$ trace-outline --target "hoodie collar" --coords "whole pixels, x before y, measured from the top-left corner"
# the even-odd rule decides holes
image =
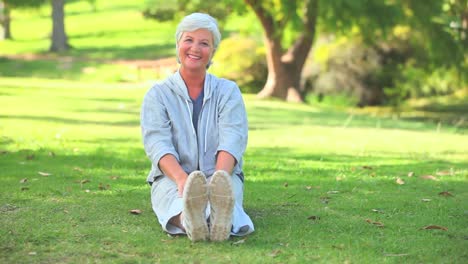
[[[179,69],[178,71],[173,74],[173,75],[169,77],[169,88],[171,89],[180,96],[184,98],[186,100],[190,100],[189,94],[188,93],[188,89],[181,75],[180,74]],[[210,96],[211,98],[212,84],[212,75],[208,73],[206,73],[204,83],[204,101],[206,101]]]

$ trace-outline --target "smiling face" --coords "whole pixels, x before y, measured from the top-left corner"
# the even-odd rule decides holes
[[[191,32],[184,32],[178,43],[178,54],[181,66],[184,70],[201,70],[206,71],[207,66],[211,60],[212,56],[214,52],[213,37],[210,31],[203,29],[199,29]]]

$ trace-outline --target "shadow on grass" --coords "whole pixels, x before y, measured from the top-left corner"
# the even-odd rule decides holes
[[[152,45],[136,45],[129,47],[124,47],[116,45],[111,47],[103,47],[77,48],[70,51],[70,55],[79,58],[83,56],[88,58],[95,59],[99,59],[103,58],[107,60],[154,60],[167,57],[174,56],[175,50],[174,45],[170,44],[164,44],[162,45],[154,44]]]
[[[124,47],[116,45],[112,47],[106,47],[76,48],[71,50],[68,54],[71,58],[66,56],[54,58],[23,59],[19,58],[12,59],[0,56],[0,67],[3,77],[35,77],[42,78],[63,79],[78,80],[87,74],[84,69],[89,68],[94,68],[106,65],[114,65],[116,60],[156,60],[174,55],[174,45],[164,44],[166,45],[144,45],[140,46]],[[50,53],[44,53],[45,56]]]
[[[31,121],[43,121],[47,122],[67,124],[80,125],[93,125],[112,126],[116,126],[133,127],[141,125],[139,119],[135,119],[133,118],[128,120],[122,121],[106,121],[102,120],[100,121],[84,120],[65,118],[61,117],[49,116],[36,116],[16,115],[14,116],[0,115],[0,119],[2,118],[9,119],[13,119]],[[123,113],[118,111],[114,111],[118,113]],[[129,112],[132,113],[134,112]]]
[[[279,110],[272,107],[259,106],[254,108],[254,111],[249,112],[249,129],[254,130],[285,128],[291,126],[301,126],[306,125],[336,127],[369,128],[399,129],[421,131],[435,131],[437,128],[437,123],[426,122],[429,120],[423,118],[418,120],[407,118],[402,118],[397,120],[387,117],[373,117],[366,115],[355,115],[331,110],[325,111],[309,111],[289,109],[283,109]],[[454,127],[453,124],[443,124],[452,131],[460,133],[466,133],[468,127]]]
[[[432,122],[437,124],[442,123],[447,124],[467,130],[468,128],[468,100],[460,100],[456,102],[452,101],[449,103],[433,102],[429,104],[415,108],[416,111],[420,111],[424,113],[423,115],[412,117],[405,118],[406,120],[415,121]]]
[[[5,58],[0,57],[0,69],[2,69],[2,76],[7,77],[34,77],[54,79],[66,79],[77,80],[84,74],[82,70],[87,67],[93,67],[97,66],[97,62],[85,61],[77,61],[71,62],[60,59],[40,60],[14,59]]]
[[[437,196],[438,190],[447,188],[455,194],[455,198],[448,198],[451,205],[443,210],[443,215],[455,216],[462,203],[457,198],[461,192],[466,192],[468,185],[467,181],[455,181],[451,182],[414,180],[405,186],[396,185],[392,176],[398,171],[406,171],[408,167],[421,169],[421,173],[434,171],[450,167],[468,169],[468,164],[429,159],[415,160],[410,157],[406,158],[411,164],[402,166],[398,161],[406,159],[400,155],[379,156],[359,158],[350,155],[328,154],[321,155],[297,153],[291,148],[250,148],[246,156],[244,208],[254,221],[256,232],[248,237],[245,243],[248,247],[248,252],[261,252],[266,255],[279,248],[277,259],[288,258],[288,254],[305,254],[304,249],[314,255],[315,249],[335,253],[359,250],[359,257],[368,249],[371,256],[381,256],[379,250],[399,250],[390,244],[366,246],[364,250],[358,245],[352,242],[357,238],[374,241],[384,234],[393,242],[402,229],[406,236],[422,236],[410,230],[416,225],[415,230],[422,226],[418,217],[414,217],[414,211],[428,213],[419,197]],[[150,206],[149,189],[145,179],[150,165],[141,147],[126,147],[124,154],[117,151],[123,139],[109,140],[109,147],[97,147],[94,151],[79,153],[66,153],[60,149],[24,150],[0,154],[0,174],[1,190],[10,190],[1,193],[3,209],[14,208],[3,215],[4,219],[26,214],[24,219],[31,219],[30,214],[39,214],[41,220],[56,223],[68,221],[83,234],[88,236],[81,239],[82,244],[97,238],[105,238],[109,243],[114,241],[108,236],[115,233],[118,241],[129,239],[127,235],[120,237],[121,229],[151,227],[148,231],[156,242],[167,238],[159,226]],[[29,233],[21,231],[24,240],[42,245],[49,243],[54,244],[58,238],[52,237],[45,242],[43,233],[33,233],[32,239]],[[464,235],[451,231],[440,235],[437,240],[446,243],[461,243]],[[366,218],[374,219],[380,216],[388,227],[379,229],[366,222]],[[143,208],[144,214],[135,217],[129,214],[128,209]],[[440,209],[430,209],[432,220],[440,216]],[[349,164],[361,163],[373,169],[353,168]],[[48,177],[37,176],[40,169],[54,174]],[[349,174],[345,179],[338,181],[335,177],[343,172]],[[395,162],[382,166],[377,164],[388,159]],[[30,186],[19,182],[24,178],[30,178]],[[371,210],[377,207],[386,213],[380,215]],[[58,237],[75,243],[63,233]],[[102,145],[102,140],[96,139],[88,142]],[[107,227],[109,233],[101,234],[103,225]],[[184,243],[185,237],[170,243]],[[33,205],[42,206],[40,211],[35,211]],[[300,253],[290,249],[300,247]],[[381,172],[392,177],[381,177]],[[314,162],[320,162],[320,166],[314,167]],[[20,190],[25,186],[29,186],[29,190]],[[40,178],[35,182],[32,175]],[[6,235],[16,242],[11,234]],[[12,143],[5,138],[5,144]],[[48,155],[51,150],[55,156]],[[377,173],[372,177],[370,171]],[[432,204],[437,208],[438,202]],[[405,226],[397,226],[403,222]],[[459,225],[458,221],[451,224]]]

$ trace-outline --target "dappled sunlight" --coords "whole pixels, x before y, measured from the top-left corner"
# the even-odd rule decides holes
[[[231,74],[243,93],[249,124],[247,149],[243,156],[244,190],[243,206],[254,222],[256,232],[244,237],[232,237],[224,243],[193,243],[185,236],[168,236],[161,228],[152,207],[147,176],[152,165],[145,152],[141,137],[140,114],[143,98],[154,83],[177,70],[174,37],[176,24],[172,21],[160,22],[143,17],[143,7],[167,8],[162,1],[66,1],[66,27],[71,49],[60,53],[49,52],[51,23],[49,3],[36,9],[14,7],[12,19],[13,40],[0,41],[0,227],[0,262],[51,263],[171,263],[175,262],[212,263],[387,263],[463,262],[466,258],[466,203],[468,196],[467,89],[456,87],[458,78],[429,56],[459,54],[425,37],[424,32],[439,33],[428,27],[416,34],[414,23],[390,28],[388,37],[382,27],[395,22],[411,22],[413,18],[433,19],[437,0],[405,6],[407,12],[426,11],[428,16],[398,13],[399,1],[369,2],[363,10],[360,2],[348,4],[345,16],[337,16],[342,7],[331,1],[320,3],[330,7],[317,13],[321,25],[304,66],[293,66],[302,72],[301,81],[307,90],[306,103],[288,103],[272,98],[262,100],[247,92],[258,92],[265,82],[266,65],[262,55],[270,50],[262,48],[262,24],[250,8],[242,14],[235,13],[245,2],[227,6],[225,2],[207,1],[187,2],[182,8],[207,5],[208,10],[229,14],[226,18],[219,18],[221,33],[228,46],[214,57],[212,73]],[[302,10],[306,1],[272,1],[270,10],[278,21],[301,23],[299,15],[290,20],[283,9]],[[295,26],[276,25],[282,29],[284,51],[301,32],[292,33]],[[352,25],[346,32],[324,36],[322,28]],[[363,45],[367,24],[377,46]],[[291,67],[304,50],[286,54]],[[352,107],[358,103],[387,103],[383,106]],[[375,10],[396,15],[385,22]],[[450,94],[454,94],[406,100],[408,96]],[[437,15],[442,24],[449,13],[445,11]],[[238,68],[243,63],[255,63],[255,68]],[[399,45],[389,40],[395,37],[401,37]],[[334,77],[320,78],[334,70]],[[355,89],[366,89],[360,96]],[[176,18],[185,11],[176,10]],[[292,75],[300,71],[284,71]],[[330,17],[322,17],[324,10]],[[284,79],[291,76],[277,74]]]

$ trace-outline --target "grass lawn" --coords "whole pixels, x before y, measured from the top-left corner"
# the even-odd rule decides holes
[[[245,95],[249,118],[249,143],[245,158],[245,208],[254,221],[256,231],[248,237],[232,239],[223,243],[192,243],[185,237],[170,237],[162,231],[150,207],[149,188],[145,181],[150,165],[142,147],[139,124],[140,103],[150,84],[141,81],[156,78],[116,62],[123,60],[155,59],[174,55],[173,24],[143,20],[138,11],[143,1],[97,1],[97,12],[85,0],[67,4],[66,24],[73,50],[59,55],[49,54],[50,11],[48,6],[35,11],[15,10],[13,14],[12,30],[15,40],[0,43],[0,263],[347,263],[468,263],[468,181],[467,94],[413,102],[412,107],[396,114],[383,108],[341,109],[323,104],[319,106],[288,104],[275,101],[257,101],[253,95]],[[130,214],[133,209],[140,209],[142,214]],[[227,29],[233,31],[237,26],[233,23]]]
[[[468,142],[465,128],[439,127],[435,123],[358,115],[351,118],[349,114],[315,107],[256,100],[253,96],[245,95],[250,124],[249,144],[245,158],[245,207],[255,223],[256,232],[245,238],[235,238],[223,243],[192,243],[185,237],[170,237],[163,233],[151,209],[146,176],[150,165],[142,149],[139,127],[139,108],[142,97],[149,85],[132,84],[95,84],[38,79],[2,78],[0,82],[0,232],[0,263],[74,263],[93,262],[116,263],[302,263],[307,262],[330,263],[466,263],[468,259],[467,201],[468,197]],[[141,215],[129,214],[132,209],[142,209]],[[429,226],[443,229],[423,229]]]

